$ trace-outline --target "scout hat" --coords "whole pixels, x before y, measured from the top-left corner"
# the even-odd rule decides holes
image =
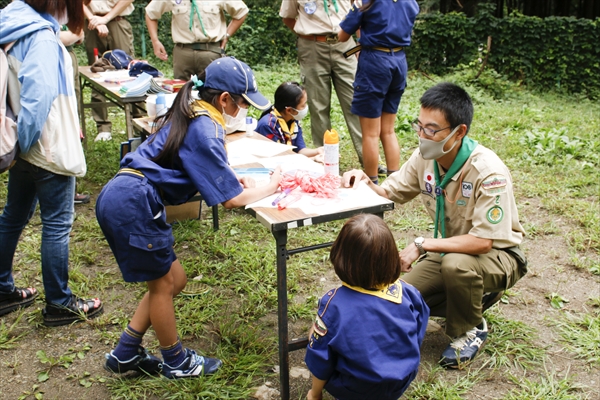
[[[209,88],[226,91],[233,94],[241,95],[251,105],[260,110],[265,110],[271,107],[271,103],[258,91],[256,80],[252,71],[249,66],[245,63],[232,57],[223,57],[213,61],[205,70],[206,74],[204,85]]]

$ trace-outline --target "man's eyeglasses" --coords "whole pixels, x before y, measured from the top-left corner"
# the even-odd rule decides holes
[[[414,122],[411,124],[413,129],[417,134],[422,131],[425,135],[429,137],[433,137],[436,133],[447,129],[451,129],[452,127],[451,126],[444,128],[436,130],[419,125],[417,122]]]

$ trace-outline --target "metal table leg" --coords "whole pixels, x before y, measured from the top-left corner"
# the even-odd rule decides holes
[[[277,284],[278,306],[278,322],[279,344],[280,385],[280,391],[281,399],[285,400],[289,400],[289,359],[288,336],[288,323],[287,282],[287,230],[272,232],[276,242],[277,262]]]

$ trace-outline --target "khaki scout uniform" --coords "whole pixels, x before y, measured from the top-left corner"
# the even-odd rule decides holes
[[[403,276],[403,280],[417,287],[431,309],[431,315],[446,316],[446,333],[452,337],[459,336],[480,323],[482,316],[482,297],[485,292],[499,292],[512,287],[526,272],[526,267],[512,255],[513,249],[521,243],[525,232],[519,221],[510,171],[496,154],[483,146],[478,145],[467,160],[462,170],[455,175],[445,189],[446,237],[470,234],[477,237],[493,240],[492,250],[488,254],[476,255],[449,253],[442,256],[436,253],[428,253],[418,261],[411,272]],[[405,203],[419,195],[430,215],[435,220],[436,201],[434,169],[433,160],[424,160],[417,149],[399,171],[393,174],[381,185],[391,200],[400,203]]]
[[[173,41],[175,45],[173,51],[173,60],[174,78],[189,80],[191,75],[200,73],[214,60],[221,57],[221,41],[226,37],[227,23],[223,11],[227,12],[233,19],[241,19],[250,11],[243,1],[220,1],[214,0],[204,1],[196,0],[201,18],[202,25],[195,11],[192,17],[192,2],[188,0],[152,0],[146,8],[146,12],[150,19],[158,21],[165,12],[172,12],[171,32]],[[193,16],[193,26],[191,31],[189,25]]]
[[[285,18],[296,19],[294,30],[298,37],[297,45],[301,76],[307,92],[311,123],[311,130],[314,147],[323,146],[323,137],[326,130],[339,127],[332,126],[330,117],[331,101],[331,83],[335,88],[354,147],[362,166],[362,134],[358,117],[350,112],[353,95],[353,85],[357,64],[356,57],[344,58],[343,53],[357,45],[352,38],[343,43],[337,41],[337,33],[340,29],[339,24],[348,12],[351,6],[351,0],[337,0],[338,12],[334,7],[333,1],[316,0],[312,1],[302,0],[283,0],[280,9],[280,17]],[[329,4],[326,11],[325,3]]]
[[[90,31],[87,22],[84,27],[85,35],[85,44],[88,61],[88,65],[93,64],[95,60],[94,55],[94,48],[98,49],[99,58],[104,52],[109,50],[120,49],[133,57],[134,56],[133,33],[131,24],[125,17],[131,14],[134,10],[133,2],[118,16],[108,22],[107,27],[109,32],[107,37],[99,37],[96,29]],[[99,16],[104,16],[112,10],[119,0],[92,0],[88,7],[93,14]],[[106,108],[92,108],[92,115],[97,124],[98,132],[111,132],[111,122],[107,117],[107,112]],[[92,91],[92,102],[100,102],[104,100]]]

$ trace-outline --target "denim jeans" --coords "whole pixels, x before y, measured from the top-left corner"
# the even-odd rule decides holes
[[[42,269],[42,278],[45,292],[46,302],[61,305],[67,305],[71,297],[71,291],[68,286],[69,268],[69,237],[74,217],[74,208],[75,178],[56,174],[33,165],[19,157],[14,167],[9,170],[8,192],[6,205],[0,217],[0,241],[1,245],[0,258],[0,293],[11,293],[14,289],[14,280],[12,274],[13,259],[20,235],[32,216],[39,200],[42,225],[41,253]]]

